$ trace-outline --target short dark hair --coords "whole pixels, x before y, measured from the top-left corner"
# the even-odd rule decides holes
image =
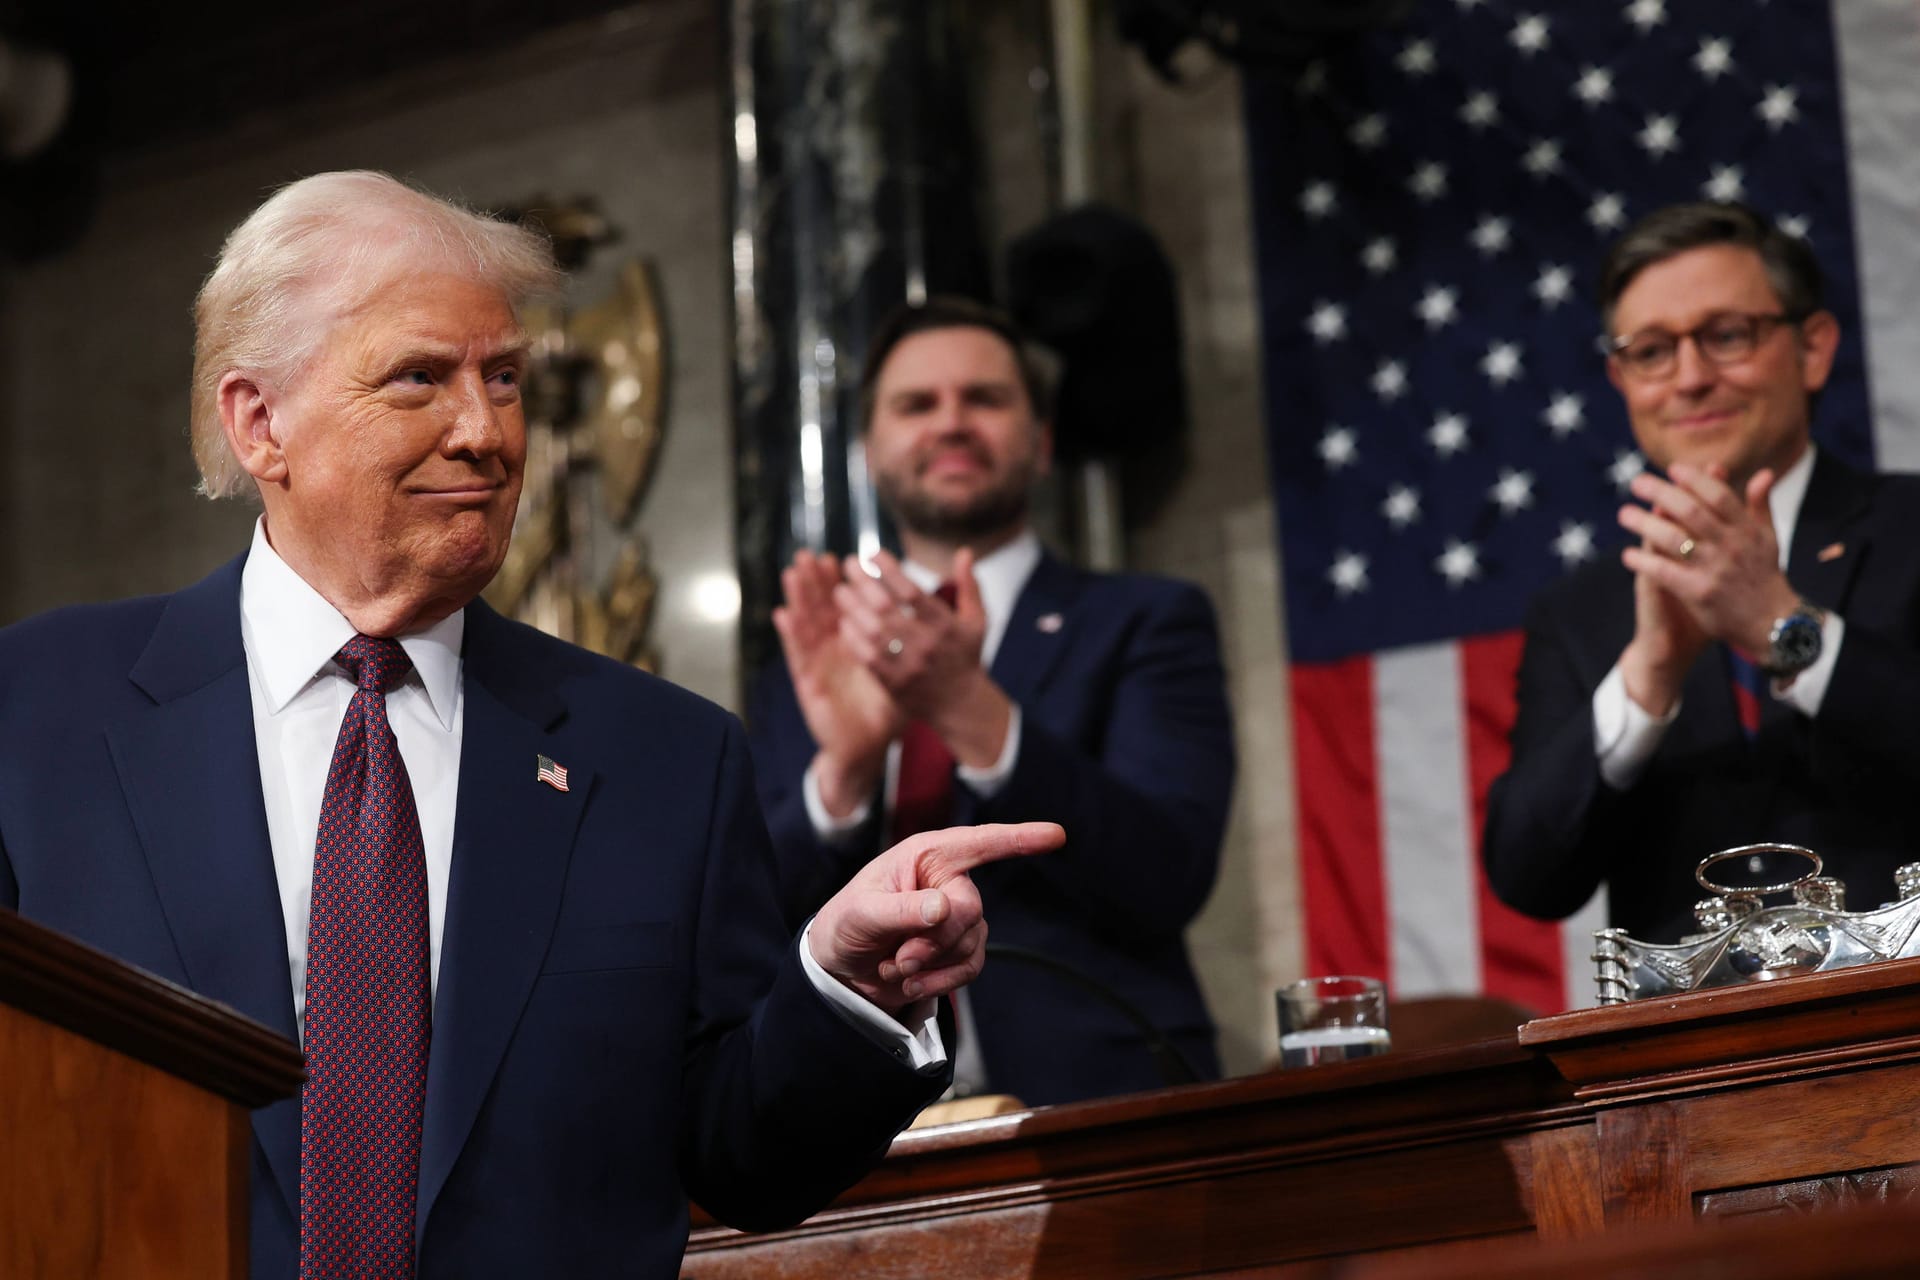
[[[1014,356],[1019,375],[1036,420],[1050,423],[1053,412],[1053,382],[1044,358],[1007,313],[979,301],[955,295],[933,295],[921,302],[900,304],[881,320],[870,341],[860,381],[861,427],[863,434],[871,424],[879,375],[891,352],[905,339],[918,333],[951,328],[981,328],[995,335],[1007,345]]]
[[[1736,202],[1694,202],[1666,206],[1644,216],[1615,242],[1603,263],[1599,281],[1599,301],[1603,325],[1611,333],[1613,311],[1624,290],[1645,268],[1692,249],[1723,243],[1754,249],[1762,261],[1769,282],[1787,315],[1803,320],[1824,306],[1824,278],[1812,250],[1802,238],[1788,233],[1752,207]]]

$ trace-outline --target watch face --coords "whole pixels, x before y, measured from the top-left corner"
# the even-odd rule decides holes
[[[1768,670],[1777,675],[1794,673],[1804,670],[1818,658],[1822,647],[1822,628],[1818,618],[1806,613],[1795,613],[1777,622],[1771,637]]]

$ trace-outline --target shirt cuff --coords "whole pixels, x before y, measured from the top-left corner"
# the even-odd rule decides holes
[[[1770,681],[1770,689],[1774,698],[1793,707],[1809,717],[1817,716],[1833,672],[1844,636],[1844,623],[1837,613],[1829,611],[1824,616],[1821,655],[1811,666],[1784,683],[1778,680]]]
[[[1595,691],[1592,701],[1595,749],[1601,777],[1613,789],[1623,791],[1633,787],[1681,710],[1678,698],[1665,715],[1657,718],[1635,703],[1626,690],[1620,667],[1617,662]]]
[[[869,1039],[917,1071],[945,1065],[948,1055],[937,1022],[937,999],[929,997],[903,1009],[898,1016],[889,1015],[826,972],[813,957],[810,946],[812,919],[808,922],[799,942],[802,969],[820,995]]]
[[[804,808],[817,838],[828,844],[844,844],[870,818],[872,807],[871,800],[863,801],[846,817],[837,818],[828,813],[821,797],[815,764],[810,762],[802,777],[802,795]]]
[[[1017,764],[1021,736],[1022,716],[1018,702],[1011,704],[1010,716],[1005,740],[998,758],[988,766],[978,767],[956,764],[955,776],[981,799],[990,799],[1002,789]]]

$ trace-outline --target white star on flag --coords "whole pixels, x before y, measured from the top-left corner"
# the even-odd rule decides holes
[[[1543,178],[1562,169],[1562,150],[1560,142],[1549,139],[1538,139],[1524,154],[1521,162],[1523,167],[1536,178]]]
[[[1482,90],[1471,94],[1462,105],[1459,114],[1461,120],[1476,131],[1491,125],[1499,119],[1498,100],[1492,92]]]
[[[1382,114],[1377,112],[1368,115],[1355,122],[1349,130],[1348,137],[1354,146],[1364,151],[1375,150],[1385,142],[1388,131],[1387,118]]]
[[[1447,189],[1447,168],[1436,162],[1426,162],[1417,167],[1408,181],[1409,190],[1422,202],[1430,202],[1444,194]]]
[[[1396,65],[1408,75],[1416,78],[1431,73],[1437,65],[1432,44],[1428,41],[1418,39],[1408,43],[1402,50],[1396,60]]]
[[[1522,14],[1509,35],[1509,40],[1523,56],[1530,56],[1544,48],[1548,42],[1549,22],[1544,16],[1533,14]]]
[[[1677,149],[1679,142],[1677,124],[1672,116],[1647,116],[1645,127],[1636,137],[1641,147],[1657,160]]]
[[[1329,471],[1336,471],[1356,461],[1358,457],[1356,433],[1350,428],[1334,425],[1323,435],[1318,445],[1318,451]]]
[[[1610,69],[1596,66],[1586,66],[1574,86],[1574,94],[1590,108],[1613,99],[1613,79]]]
[[[1422,295],[1417,304],[1416,311],[1429,330],[1438,330],[1457,319],[1457,296],[1454,290],[1438,286],[1432,286]]]
[[[1638,452],[1623,450],[1617,453],[1613,462],[1608,469],[1609,478],[1616,487],[1623,491],[1627,489],[1633,478],[1645,470],[1645,460]]]
[[[1394,241],[1387,237],[1379,237],[1367,244],[1362,251],[1361,260],[1364,267],[1370,274],[1378,276],[1392,270],[1397,261],[1397,249]]]
[[[1308,318],[1307,326],[1317,345],[1325,345],[1346,336],[1346,313],[1343,307],[1327,300],[1319,300]]]
[[[1483,256],[1492,257],[1506,248],[1510,241],[1510,223],[1506,219],[1486,214],[1469,233],[1472,244]]]
[[[1601,193],[1594,198],[1587,211],[1587,219],[1597,231],[1605,233],[1617,230],[1625,225],[1624,199],[1616,193]]]
[[[1495,387],[1504,386],[1520,376],[1523,370],[1521,357],[1522,353],[1518,344],[1509,342],[1496,342],[1490,345],[1479,367]]]
[[[1420,498],[1417,490],[1405,485],[1399,485],[1391,489],[1381,508],[1382,515],[1396,529],[1403,529],[1420,519]]]
[[[1703,39],[1693,60],[1693,65],[1705,79],[1711,82],[1729,71],[1733,65],[1730,42],[1724,39]]]
[[[1442,555],[1435,560],[1435,567],[1452,587],[1458,587],[1480,575],[1477,549],[1473,544],[1450,538],[1445,545]]]
[[[1496,483],[1489,491],[1489,495],[1505,514],[1511,515],[1533,505],[1533,477],[1530,473],[1504,467],[1500,472]]]
[[[1755,111],[1771,130],[1775,131],[1798,119],[1797,92],[1794,88],[1782,85],[1769,85]]]
[[[1463,450],[1468,443],[1468,421],[1464,415],[1457,413],[1447,413],[1435,419],[1427,434],[1427,439],[1437,455],[1446,459]]]
[[[1370,384],[1376,395],[1383,401],[1392,402],[1405,393],[1407,380],[1404,366],[1398,362],[1390,361],[1379,365],[1372,376]]]
[[[1562,391],[1554,394],[1542,416],[1554,436],[1563,438],[1583,425],[1584,417],[1583,396]]]
[[[1299,200],[1300,208],[1309,219],[1317,220],[1332,214],[1338,207],[1337,195],[1332,183],[1323,180],[1310,183],[1302,192]]]
[[[1563,521],[1558,535],[1551,546],[1565,567],[1569,568],[1593,557],[1595,548],[1592,529],[1587,524],[1571,521]]]
[[[1737,166],[1714,166],[1709,181],[1702,185],[1702,192],[1711,200],[1726,202],[1738,201],[1744,196],[1744,181],[1741,169]]]
[[[1572,289],[1572,273],[1568,267],[1555,264],[1544,264],[1532,286],[1532,291],[1542,304],[1550,309],[1568,300]]]
[[[1777,224],[1784,233],[1798,239],[1805,239],[1810,232],[1810,220],[1804,216],[1796,215],[1789,215],[1778,219]]]
[[[1666,16],[1664,0],[1635,0],[1626,7],[1625,14],[1626,20],[1635,26],[1643,36],[1649,33],[1652,28],[1665,22]]]
[[[1368,561],[1364,555],[1347,551],[1340,551],[1326,574],[1339,596],[1344,597],[1366,590],[1368,585],[1367,575]]]

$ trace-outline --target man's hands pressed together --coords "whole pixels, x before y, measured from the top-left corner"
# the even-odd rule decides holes
[[[1764,467],[1746,483],[1744,495],[1729,486],[1724,468],[1675,462],[1666,480],[1645,472],[1633,479],[1631,492],[1647,506],[1622,506],[1618,521],[1642,541],[1622,552],[1623,563],[1635,574],[1635,633],[1620,661],[1629,696],[1651,715],[1664,715],[1676,701],[1689,666],[1710,641],[1721,641],[1754,660],[1767,654],[1772,624],[1798,606],[1799,598],[1781,570],[1768,499],[1777,476]]]

